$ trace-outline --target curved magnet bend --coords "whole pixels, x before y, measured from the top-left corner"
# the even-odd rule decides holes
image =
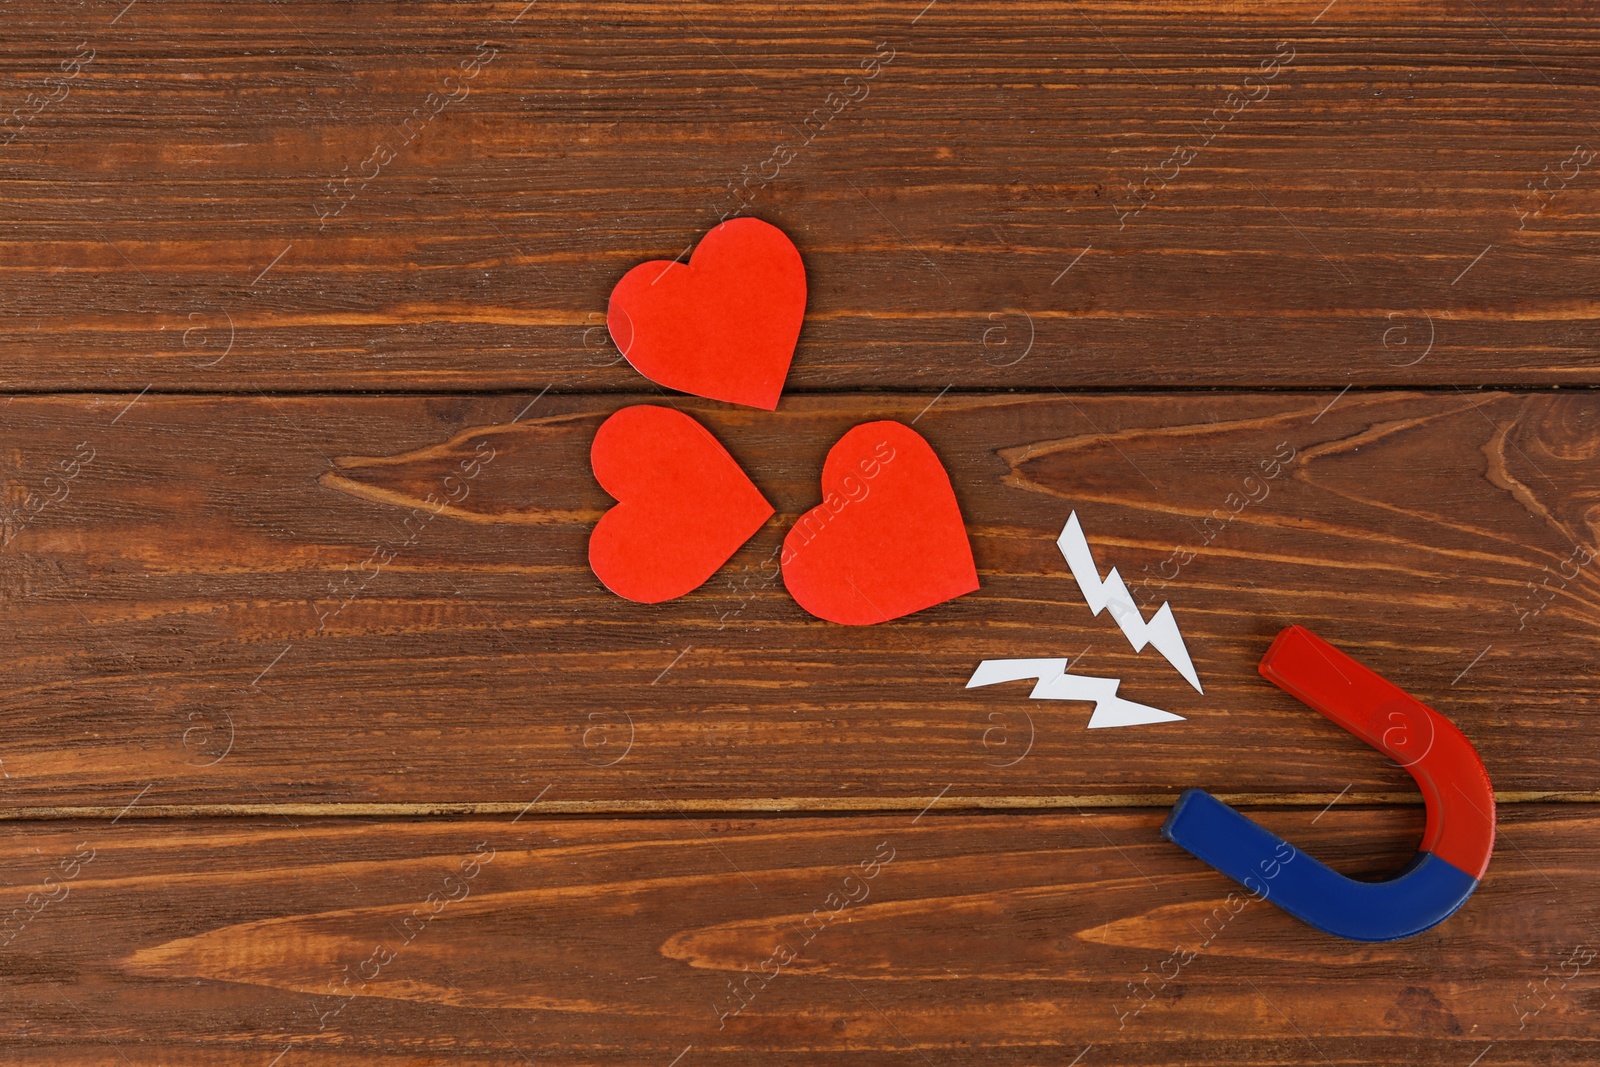
[[[1487,771],[1469,740],[1445,717],[1299,625],[1280,632],[1259,665],[1262,676],[1404,766],[1416,780],[1427,804],[1426,830],[1417,856],[1398,874],[1383,882],[1361,882],[1339,874],[1202,790],[1186,790],[1161,829],[1162,836],[1296,917],[1326,932],[1358,941],[1389,941],[1418,934],[1449,917],[1467,901],[1487,868],[1495,832],[1494,798]]]

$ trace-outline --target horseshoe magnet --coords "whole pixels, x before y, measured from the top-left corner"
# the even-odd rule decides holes
[[[1408,769],[1420,787],[1427,809],[1426,829],[1418,854],[1402,871],[1382,882],[1363,882],[1344,876],[1302,852],[1203,790],[1186,790],[1161,829],[1162,836],[1294,916],[1330,934],[1358,941],[1390,941],[1421,933],[1454,914],[1474,892],[1489,863],[1495,832],[1494,799],[1488,773],[1470,741],[1444,716],[1299,625],[1279,633],[1258,667],[1262,676]]]

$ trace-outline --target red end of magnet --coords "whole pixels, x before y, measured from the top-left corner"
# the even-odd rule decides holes
[[[1427,809],[1427,825],[1421,848],[1478,880],[1484,875],[1492,852],[1495,832],[1495,802],[1488,773],[1471,742],[1444,716],[1301,626],[1289,626],[1278,635],[1258,666],[1263,677],[1392,758],[1411,773],[1423,794]]]

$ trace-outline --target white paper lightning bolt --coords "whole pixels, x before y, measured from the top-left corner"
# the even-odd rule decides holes
[[[1094,701],[1095,707],[1087,729],[1119,727],[1170,721],[1182,721],[1184,717],[1118,697],[1119,679],[1074,675],[1066,672],[1069,661],[1065,659],[1013,659],[1009,660],[986,660],[979,664],[965,688],[971,688],[1027,679],[1038,679],[1030,695],[1031,699]]]
[[[1094,615],[1108,608],[1113,619],[1122,630],[1137,653],[1152,644],[1196,690],[1204,692],[1168,603],[1164,602],[1147,623],[1114,566],[1102,581],[1074,510],[1056,542]]]

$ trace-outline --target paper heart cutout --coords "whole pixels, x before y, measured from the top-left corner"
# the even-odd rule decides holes
[[[801,328],[806,302],[806,273],[797,248],[779,228],[753,218],[737,218],[716,226],[705,235],[686,265],[678,261],[650,260],[631,269],[611,291],[606,322],[615,344],[636,370],[659,385],[708,398],[769,410],[776,409]]]
[[[696,420],[673,409],[641,404],[618,410],[601,425],[591,446],[591,467],[598,482],[618,503],[603,515],[589,537],[589,562],[594,573],[609,590],[632,601],[656,603],[678,597],[702,585],[775,511],[723,445]]]
[[[960,510],[946,470],[928,442],[909,427],[891,420],[862,424],[848,431],[829,451],[822,474],[823,503],[804,514],[786,536],[780,563],[785,584],[798,603],[812,615],[841,624],[862,625],[886,621],[930,607],[979,588],[978,576]]]

